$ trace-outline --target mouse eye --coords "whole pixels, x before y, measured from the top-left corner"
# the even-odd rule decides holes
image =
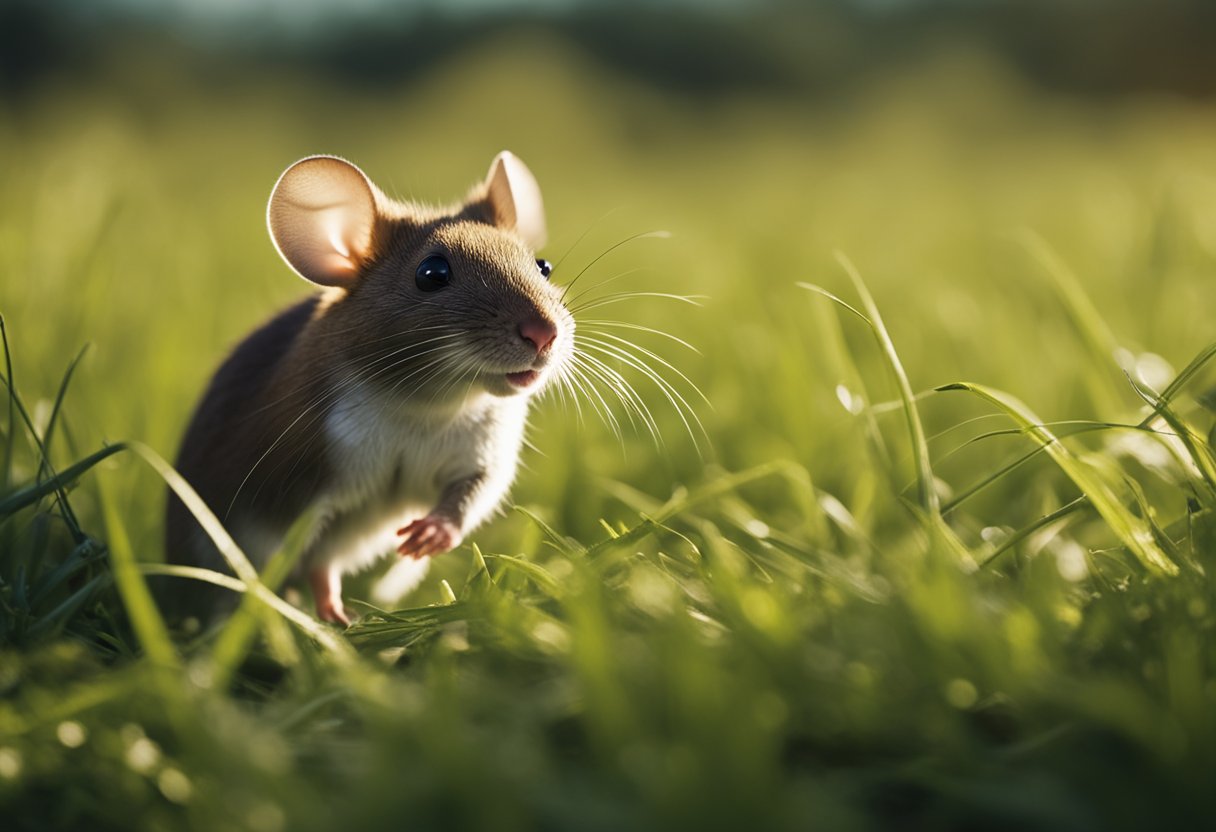
[[[449,284],[451,279],[451,269],[449,263],[443,256],[433,255],[424,259],[417,269],[415,278],[418,289],[424,292],[433,292],[443,288]]]
[[[543,277],[548,278],[552,272],[553,266],[549,261],[542,259],[538,259],[536,262],[539,269]]]

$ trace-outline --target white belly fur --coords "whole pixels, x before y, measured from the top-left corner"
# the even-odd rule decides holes
[[[484,471],[487,482],[466,514],[462,530],[466,534],[497,508],[513,480],[527,412],[527,400],[522,397],[506,399],[480,395],[436,418],[433,407],[424,414],[408,410],[406,405],[364,387],[356,387],[332,410],[324,426],[334,478],[330,486],[317,502],[318,531],[306,554],[307,565],[333,564],[343,573],[356,572],[396,549],[397,529],[433,510],[446,486]],[[404,583],[417,582],[421,572],[408,582],[404,566],[397,577]]]

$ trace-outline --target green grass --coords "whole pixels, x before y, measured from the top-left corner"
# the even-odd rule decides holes
[[[1098,106],[1039,99],[974,58],[957,58],[838,106],[757,97],[691,103],[607,78],[557,44],[538,41],[462,56],[410,92],[352,92],[293,77],[253,79],[240,90],[205,91],[161,68],[132,67],[122,87],[53,90],[0,124],[0,300],[11,350],[0,447],[0,803],[8,828],[280,829],[391,828],[1127,828],[1199,824],[1216,809],[1216,586],[1216,467],[1210,433],[1216,225],[1214,115],[1196,105],[1148,100]],[[435,201],[458,195],[505,146],[536,171],[547,200],[559,282],[594,263],[576,287],[705,296],[698,307],[647,296],[585,313],[667,332],[697,349],[636,329],[615,329],[689,377],[651,361],[693,408],[705,434],[638,370],[621,364],[661,433],[658,445],[617,406],[621,440],[585,400],[582,415],[552,398],[538,408],[513,509],[445,557],[401,611],[357,605],[363,618],[343,636],[275,599],[292,547],[261,577],[244,572],[247,602],[216,634],[168,632],[144,582],[157,567],[166,468],[192,404],[226,347],[306,287],[276,259],[262,217],[274,177],[297,156],[330,151],[354,159],[391,192]],[[664,227],[672,239],[642,238],[596,257],[625,238]]]

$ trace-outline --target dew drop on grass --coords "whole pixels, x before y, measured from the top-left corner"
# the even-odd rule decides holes
[[[771,530],[767,524],[757,519],[753,519],[747,522],[746,527],[747,532],[756,538],[763,539],[769,537]]]
[[[1159,391],[1165,388],[1175,376],[1175,371],[1169,362],[1163,357],[1155,353],[1147,352],[1139,355],[1135,361],[1135,375],[1140,382],[1155,391]]]
[[[71,720],[60,722],[57,728],[56,735],[61,744],[68,748],[78,748],[84,744],[87,738],[87,733],[83,725],[78,722]]]
[[[166,767],[157,778],[157,785],[162,794],[169,800],[175,803],[182,804],[189,802],[193,789],[191,782],[187,776],[179,770],[173,767]]]
[[[557,623],[548,620],[538,623],[532,630],[532,635],[535,640],[553,652],[558,653],[564,653],[569,649],[570,639],[567,631]]]
[[[1008,536],[1008,530],[1004,528],[995,526],[987,526],[981,530],[980,535],[985,542],[991,545],[996,546],[1004,542]]]
[[[974,685],[968,680],[960,678],[956,678],[948,682],[944,691],[946,700],[951,706],[960,709],[966,709],[972,707],[978,699],[978,692]]]
[[[161,758],[161,753],[157,744],[146,737],[140,737],[129,745],[126,754],[126,761],[129,767],[139,773],[148,773],[155,768]]]
[[[835,390],[837,398],[845,409],[850,413],[855,415],[861,412],[864,407],[864,401],[860,396],[855,394],[842,384],[838,384]]]
[[[1084,580],[1088,575],[1088,568],[1085,551],[1082,546],[1075,541],[1070,539],[1057,540],[1054,548],[1057,568],[1062,578],[1071,582],[1078,582]]]
[[[14,780],[20,775],[22,767],[22,758],[20,752],[15,749],[6,747],[0,748],[0,779],[9,780]]]
[[[212,670],[208,662],[200,661],[195,661],[188,666],[187,673],[188,677],[192,684],[201,689],[209,689],[213,683],[213,675]]]

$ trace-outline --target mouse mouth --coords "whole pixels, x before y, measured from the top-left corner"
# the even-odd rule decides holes
[[[538,371],[529,369],[517,372],[506,373],[505,377],[510,384],[515,387],[521,389],[526,389],[532,386],[538,381],[540,374]]]

